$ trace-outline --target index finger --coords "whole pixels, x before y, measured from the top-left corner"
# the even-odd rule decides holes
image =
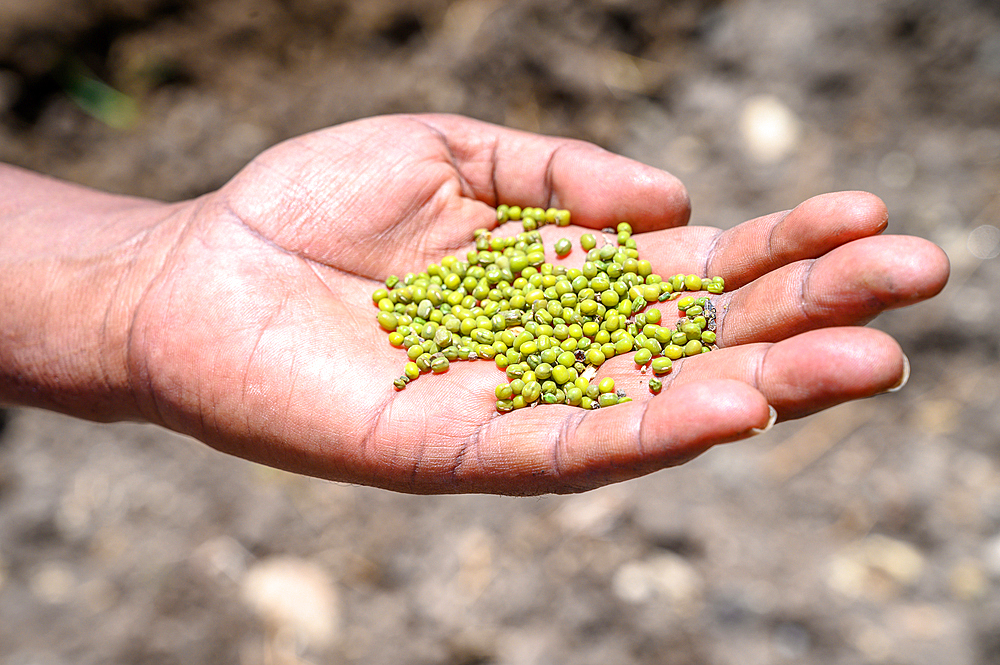
[[[572,211],[574,223],[592,228],[602,228],[628,221],[636,232],[648,231],[685,225],[690,217],[690,202],[686,189],[677,178],[666,172],[605,150],[591,143],[572,139],[545,136],[511,129],[459,116],[443,115],[412,116],[438,132],[447,145],[461,176],[476,198],[493,206],[503,203],[522,206],[567,208]]]

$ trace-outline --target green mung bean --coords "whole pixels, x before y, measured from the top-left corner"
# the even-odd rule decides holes
[[[495,391],[497,411],[505,413],[538,403],[563,403],[586,408],[605,407],[630,401],[624,391],[616,391],[609,376],[593,384],[586,376],[615,356],[637,350],[634,359],[637,367],[652,363],[653,374],[669,373],[672,361],[710,351],[715,343],[716,311],[708,297],[679,296],[681,291],[723,292],[724,279],[679,273],[665,278],[653,273],[650,261],[640,258],[632,228],[626,221],[604,231],[617,236],[611,242],[587,232],[579,240],[587,255],[581,269],[546,263],[544,243],[537,227],[549,224],[568,226],[571,213],[554,208],[519,207],[502,204],[495,209],[498,226],[510,220],[522,222],[523,232],[505,238],[477,228],[465,259],[448,255],[422,272],[408,272],[401,278],[391,275],[371,293],[379,328],[386,331],[391,346],[405,350],[409,361],[393,385],[398,391],[421,374],[446,372],[453,360],[489,359],[508,377]],[[684,315],[675,328],[661,326],[661,313],[647,303],[675,298]],[[554,244],[557,257],[570,254],[573,243],[562,237]]]

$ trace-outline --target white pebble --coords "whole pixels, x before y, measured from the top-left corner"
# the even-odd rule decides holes
[[[755,161],[762,164],[776,164],[792,154],[798,147],[801,134],[800,122],[794,112],[778,98],[770,95],[760,95],[751,98],[745,103],[740,120],[740,130],[749,156]]]
[[[983,260],[991,259],[1000,255],[1000,229],[991,225],[982,225],[970,232],[968,239],[968,250],[977,258]]]
[[[615,594],[625,602],[638,603],[658,597],[665,598],[676,604],[688,604],[700,597],[703,586],[703,579],[697,570],[681,556],[671,553],[664,553],[643,561],[635,561],[624,564],[615,573],[612,583]]]
[[[292,634],[301,645],[322,648],[335,642],[340,633],[340,612],[338,595],[331,578],[324,569],[307,560],[291,557],[275,557],[256,564],[249,571],[243,583],[242,595],[245,601],[276,634]]]

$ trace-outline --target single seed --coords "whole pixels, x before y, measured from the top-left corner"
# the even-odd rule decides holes
[[[675,344],[671,344],[664,347],[663,354],[666,357],[672,360],[676,360],[684,357],[684,349],[682,346]]]
[[[691,296],[684,296],[677,301],[677,306],[680,311],[685,311],[694,305],[695,299]]]
[[[688,274],[684,279],[685,288],[690,291],[697,291],[701,290],[702,286],[702,280],[700,276],[692,274]]]
[[[605,362],[606,358],[603,352],[600,349],[592,348],[586,352],[586,359],[588,363],[596,367],[600,366]]]
[[[383,329],[390,332],[395,330],[398,325],[398,319],[396,315],[390,312],[380,311],[377,317],[378,322]]]
[[[613,393],[603,393],[598,397],[598,402],[601,407],[605,407],[612,406],[618,404],[618,396]]]
[[[655,374],[660,375],[665,374],[670,372],[672,368],[672,362],[670,358],[666,357],[658,357],[652,360],[651,368]]]
[[[697,323],[691,322],[682,324],[680,332],[684,333],[689,340],[693,340],[700,339],[702,332],[701,328]]]

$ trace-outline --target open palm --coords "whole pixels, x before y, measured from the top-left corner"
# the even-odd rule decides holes
[[[137,308],[132,325],[132,367],[147,417],[233,454],[298,472],[414,492],[486,491],[516,494],[587,489],[686,461],[715,444],[743,438],[768,425],[772,408],[784,419],[890,389],[905,376],[905,357],[890,336],[860,326],[882,311],[933,296],[947,279],[947,260],[936,246],[913,237],[880,236],[888,219],[882,202],[867,193],[845,193],[813,198],[792,211],[753,220],[728,231],[686,225],[690,211],[683,187],[670,175],[580,142],[536,136],[452,116],[391,116],[354,122],[290,140],[262,154],[220,190],[190,203],[174,248]],[[659,274],[696,273],[724,276],[728,292],[717,298],[719,350],[676,363],[660,395],[653,397],[628,354],[607,361],[598,376],[612,375],[635,401],[594,412],[557,404],[497,414],[492,389],[505,378],[491,361],[455,362],[445,374],[420,378],[398,393],[391,386],[406,360],[376,324],[371,294],[388,275],[420,271],[449,254],[465,257],[475,228],[496,226],[493,207],[502,203],[571,209],[574,226],[542,228],[549,249],[560,236],[577,240],[580,234],[629,221],[641,253]],[[658,304],[667,322],[677,315],[672,302]],[[561,262],[580,265],[583,252],[577,249]]]

